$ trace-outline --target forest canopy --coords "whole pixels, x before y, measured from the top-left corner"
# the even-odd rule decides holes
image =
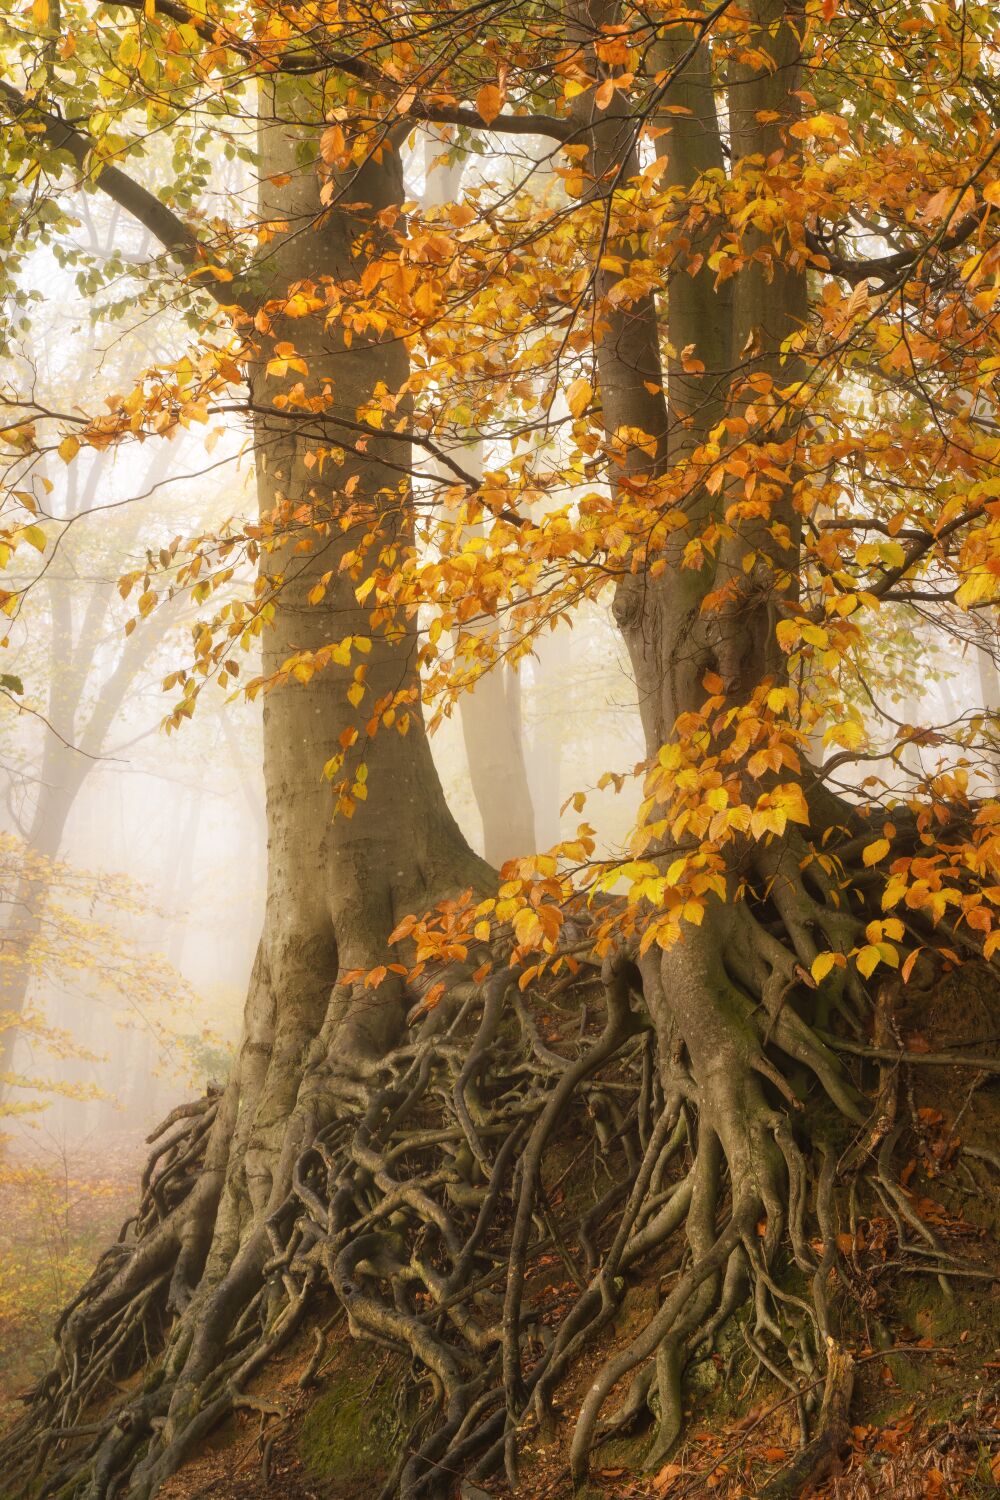
[[[48,746],[42,781],[68,787],[96,755],[141,663],[162,662],[163,731],[183,741],[204,713],[261,713],[268,832],[265,913],[233,1069],[159,1128],[134,1217],[59,1320],[55,1355],[5,1448],[10,1472],[58,1496],[152,1496],[234,1409],[268,1410],[247,1384],[336,1305],[351,1335],[409,1360],[408,1430],[381,1479],[383,1496],[444,1495],[469,1473],[528,1495],[523,1446],[563,1430],[566,1484],[585,1485],[598,1444],[647,1425],[641,1462],[661,1474],[685,1434],[688,1371],[740,1327],[743,1352],[795,1402],[799,1449],[759,1494],[800,1494],[840,1464],[875,1285],[889,1264],[940,1285],[997,1280],[980,1243],[952,1242],[910,1187],[920,1063],[996,1077],[997,1058],[908,1043],[907,1009],[968,969],[995,1015],[1000,938],[1000,330],[1000,33],[989,5],[790,0],[440,4],[30,0],[0,16],[0,603],[12,652],[50,569],[72,551],[86,477],[111,458],[135,486],[109,507],[104,553],[115,587],[93,598],[92,629],[123,607],[102,698]],[[567,696],[596,640],[621,653],[642,736],[637,765],[607,764],[582,731],[585,780],[567,792],[557,841],[544,841],[519,720],[519,682],[558,637]],[[215,463],[242,468],[256,503],[148,533],[111,515],[161,483],[157,457],[182,447],[211,490]],[[132,348],[111,385],[66,378],[43,343],[51,288],[69,276],[107,342]],[[450,807],[432,746],[459,717],[484,839],[474,848]],[[16,1096],[15,1042],[30,1018],[25,965],[3,978],[0,1080]],[[587,1199],[552,1187],[593,1143],[617,1165]],[[22,652],[0,678],[6,713],[36,713]],[[16,873],[10,944],[34,942],[31,875]],[[39,814],[30,845],[55,860],[68,805]],[[628,831],[606,838],[592,809],[608,791],[629,805]],[[627,1337],[608,1341],[635,1283],[657,1290]],[[550,1251],[573,1294],[553,1310],[537,1278]],[[959,702],[927,689],[959,677]],[[988,1140],[967,1149],[995,1171]]]

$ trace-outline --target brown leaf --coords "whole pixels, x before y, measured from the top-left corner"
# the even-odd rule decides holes
[[[684,1472],[683,1468],[679,1463],[669,1462],[655,1476],[653,1482],[655,1493],[659,1496],[666,1496],[678,1478],[682,1476]]]

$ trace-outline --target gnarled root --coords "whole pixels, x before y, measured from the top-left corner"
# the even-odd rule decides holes
[[[519,988],[520,970],[502,965],[481,985],[450,975],[441,1006],[363,1076],[338,1074],[316,1045],[280,1153],[269,1167],[266,1206],[250,1207],[231,1254],[209,1241],[228,1156],[243,1150],[232,1089],[178,1113],[156,1133],[138,1216],[61,1320],[59,1357],[7,1447],[6,1465],[28,1484],[45,1471],[40,1495],[149,1498],[223,1415],[246,1402],[249,1379],[301,1325],[322,1286],[339,1298],[353,1334],[412,1360],[428,1393],[383,1493],[383,1500],[440,1495],[442,1474],[505,1472],[513,1485],[524,1432],[553,1424],[552,1395],[586,1350],[617,1317],[630,1281],[652,1263],[668,1286],[646,1325],[598,1371],[583,1401],[570,1452],[574,1479],[585,1478],[594,1444],[652,1414],[656,1424],[648,1461],[660,1463],[680,1433],[683,1372],[738,1314],[747,1357],[788,1388],[798,1408],[804,1448],[772,1494],[775,1500],[834,1462],[847,1417],[852,1366],[837,1339],[836,1286],[858,1294],[859,1273],[838,1247],[845,1214],[852,1229],[860,1198],[884,1207],[897,1227],[900,1254],[923,1252],[922,1265],[943,1276],[956,1264],[918,1218],[895,1173],[894,1074],[884,1068],[874,1123],[865,1124],[864,1096],[814,1024],[815,991],[803,969],[818,940],[848,942],[850,913],[825,912],[817,897],[789,878],[778,901],[780,869],[772,870],[768,906],[721,905],[668,954],[582,961],[572,998],[577,1022],[545,1035],[563,986]],[[88,1427],[85,1410],[139,1366],[149,1366],[140,1392]],[[576,1296],[555,1316],[546,1259]],[[628,1381],[622,1405],[606,1419],[609,1397]],[[846,987],[839,994],[850,1010],[864,1000]]]

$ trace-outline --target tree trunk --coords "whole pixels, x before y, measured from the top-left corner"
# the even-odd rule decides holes
[[[796,565],[799,522],[791,503],[792,484],[773,492],[765,516],[736,517],[732,535],[701,568],[684,565],[684,546],[743,493],[727,478],[714,495],[694,454],[725,413],[753,403],[743,381],[761,372],[782,386],[797,378],[794,364],[781,360],[781,342],[807,322],[805,274],[788,268],[778,254],[746,259],[731,297],[716,290],[708,264],[691,277],[683,253],[666,289],[666,335],[672,355],[663,392],[656,305],[651,295],[605,313],[596,353],[606,431],[639,427],[656,442],[654,455],[631,446],[618,473],[621,487],[668,482],[682,485],[686,524],[639,558],[618,587],[613,608],[634,668],[648,756],[654,768],[681,715],[698,713],[708,695],[705,673],[720,677],[727,705],[746,705],[761,684],[785,680],[774,628]],[[784,1230],[789,1176],[798,1170],[789,1127],[773,1098],[794,1096],[763,1049],[766,1040],[812,1069],[846,1114],[856,1110],[835,1058],[781,1000],[821,946],[837,946],[838,921],[803,886],[793,828],[787,836],[747,847],[746,863],[770,893],[789,934],[788,946],[769,940],[731,882],[724,901],[709,896],[700,925],[684,922],[679,940],[662,951],[654,944],[641,964],[646,1001],[656,1026],[664,1094],[677,1097],[681,1056],[695,1084],[699,1123],[694,1195],[687,1221],[694,1284],[689,1299],[644,1350],[657,1353],[661,1426],[649,1462],[662,1460],[680,1430],[680,1374],[686,1341],[755,1265],[765,1266]],[[795,116],[799,41],[785,0],[753,0],[749,8],[763,60],[760,68],[733,66],[729,98],[730,172],[749,174],[781,145],[781,133]],[[664,181],[686,188],[723,161],[708,48],[703,42],[670,83],[669,130],[658,147],[668,157]],[[587,119],[597,194],[612,180],[631,139],[628,119],[614,119],[614,106]],[[577,1478],[582,1477],[597,1414],[613,1383],[639,1360],[610,1365],[585,1400],[573,1450]],[[658,69],[675,69],[694,41],[694,31],[677,25],[659,45]],[[725,1230],[715,1230],[724,1163],[731,1183],[732,1203]],[[786,469],[795,469],[794,412],[773,439],[787,445]],[[770,238],[750,229],[742,247],[748,257],[771,248]],[[612,13],[590,8],[581,28],[588,41]],[[724,590],[722,605],[706,613],[704,599],[713,590]],[[775,523],[786,526],[791,551],[775,542]],[[749,780],[744,795],[751,800],[768,785]],[[767,415],[749,441],[768,441]],[[648,570],[653,557],[666,563],[658,578]],[[653,859],[664,841],[653,838],[645,851]],[[766,1222],[766,1237],[757,1243],[754,1225]],[[606,293],[614,277],[606,273],[597,295]],[[679,851],[661,854],[664,869]]]
[[[354,590],[383,550],[412,542],[408,444],[373,427],[359,439],[359,412],[382,388],[392,396],[406,384],[407,359],[403,340],[357,332],[347,341],[335,301],[377,251],[404,193],[399,154],[388,142],[376,159],[334,180],[331,207],[322,204],[318,149],[322,112],[311,82],[261,89],[260,154],[262,220],[280,226],[261,261],[261,351],[250,377],[262,535],[260,561],[263,595],[274,603],[273,625],[262,636],[265,681],[336,642],[370,638],[370,651],[272,687],[265,695],[263,748],[268,830],[268,878],[264,925],[251,978],[237,1063],[213,1115],[203,1166],[191,1195],[138,1245],[97,1297],[71,1317],[61,1337],[67,1359],[154,1274],[170,1276],[169,1306],[179,1314],[164,1361],[168,1377],[159,1395],[141,1399],[135,1429],[144,1432],[154,1409],[164,1418],[132,1483],[135,1495],[151,1494],[194,1439],[198,1385],[214,1367],[232,1325],[259,1290],[271,1246],[267,1221],[287,1199],[294,1162],[336,1108],[337,1086],[357,1089],[402,1032],[412,999],[393,972],[372,988],[343,976],[387,963],[387,938],[402,917],[466,887],[489,889],[494,872],[468,848],[447,806],[424,731],[414,638],[375,631]],[[287,317],[284,303],[296,288],[332,302],[329,319]],[[308,372],[277,375],[266,364],[282,343],[293,343]],[[372,540],[358,575],[352,576],[348,556],[366,530]],[[300,380],[316,414],[280,404]],[[355,705],[346,695],[361,664],[365,696]],[[343,755],[332,789],[323,768]]]
[[[0,969],[0,1013],[7,1012],[8,1023],[0,1033],[0,1101],[7,1091],[19,1033],[19,1021],[27,1002],[33,975],[32,954],[43,928],[46,901],[52,887],[52,867],[62,848],[66,827],[80,791],[106,745],[108,735],[135,680],[163,635],[162,617],[141,622],[125,642],[113,670],[97,690],[88,712],[84,708],[93,663],[106,622],[113,585],[95,584],[79,621],[74,623],[71,599],[58,580],[49,585],[50,621],[50,668],[46,723],[36,799],[25,841],[27,854],[24,874],[15,891],[11,916],[4,929],[2,942],[12,959]],[[65,520],[84,516],[94,498],[102,471],[101,459],[96,456],[82,494],[77,494],[75,473],[71,468]],[[148,490],[160,480],[169,457],[162,449],[146,471],[141,489]]]
[[[501,662],[476,680],[474,688],[460,696],[459,711],[472,788],[483,827],[483,853],[487,863],[498,870],[510,859],[536,851],[535,817],[526,762],[520,711],[521,682],[518,667],[508,668]],[[431,209],[458,199],[463,166],[440,161],[446,146],[430,131],[424,137],[425,190],[424,206]],[[465,446],[458,455],[464,471],[481,479],[483,471],[483,444],[479,441]]]

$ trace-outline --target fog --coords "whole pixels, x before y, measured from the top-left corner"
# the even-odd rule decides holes
[[[178,438],[26,463],[17,479],[47,522],[49,544],[9,622],[6,659],[24,692],[6,692],[0,726],[4,892],[11,919],[2,954],[5,976],[27,973],[27,1017],[14,1057],[13,1114],[3,1123],[16,1151],[61,1150],[82,1139],[141,1136],[179,1099],[225,1073],[239,1034],[242,1003],[262,916],[266,837],[260,758],[260,705],[210,685],[191,719],[169,734],[162,723],[177,694],[162,690],[165,675],[187,664],[196,609],[183,594],[141,619],[118,583],[176,536],[208,534],[250,511],[252,464],[244,425],[214,418]],[[574,625],[547,636],[519,672],[519,726],[534,813],[536,849],[573,834],[581,815],[563,804],[577,791],[591,792],[585,813],[605,851],[623,847],[639,797],[639,780],[628,780],[619,794],[593,792],[594,767],[630,773],[642,753],[634,688],[606,610],[586,608]],[[98,408],[102,397],[127,389],[151,363],[180,356],[189,334],[182,320],[144,306],[141,279],[129,273],[152,254],[148,237],[119,212],[93,200],[81,205],[80,242],[91,255],[120,258],[121,274],[96,299],[80,289],[75,266],[45,248],[30,257],[31,324],[0,370],[4,391],[55,415]],[[995,702],[995,670],[976,645],[956,642],[910,611],[904,624],[898,678],[878,700],[890,744],[898,724],[956,721],[982,693]],[[453,811],[470,841],[482,852],[482,826],[456,710],[434,735],[434,752]],[[459,173],[438,163],[433,140],[411,154],[412,190],[434,201],[455,190]],[[890,786],[934,771],[953,754],[946,748],[914,745],[877,774]],[[15,927],[28,892],[44,889],[44,916],[27,946]],[[847,769],[845,785],[858,787],[868,768]],[[875,650],[892,653],[895,623]],[[7,576],[24,583],[20,552]],[[994,768],[985,763],[972,776],[989,782]],[[250,583],[246,567],[232,586]],[[817,735],[814,759],[827,753]]]
[[[225,1073],[239,1034],[242,1004],[262,916],[267,841],[260,761],[260,705],[209,686],[191,720],[169,734],[162,724],[177,695],[162,691],[165,675],[188,664],[195,607],[183,596],[140,619],[118,584],[173,538],[208,533],[251,511],[253,467],[244,425],[215,419],[177,438],[81,454],[69,465],[55,455],[27,460],[13,481],[34,500],[49,539],[43,558],[15,559],[6,577],[26,589],[8,626],[6,666],[24,689],[5,696],[0,732],[0,814],[10,919],[2,956],[7,984],[27,982],[27,1021],[16,1043],[6,1131],[9,1150],[61,1153],[82,1139],[139,1138],[177,1101]],[[126,390],[152,364],[180,357],[190,335],[182,320],[142,305],[142,278],[129,274],[154,252],[145,232],[98,198],[82,202],[78,244],[91,256],[120,259],[122,272],[96,298],[80,287],[72,256],[42,248],[30,257],[23,280],[33,300],[22,340],[0,367],[5,394],[56,416],[99,409],[102,398]],[[631,771],[642,744],[633,691],[611,623],[595,609],[571,632],[565,627],[543,641],[519,674],[520,724],[539,849],[576,830],[580,815],[560,804],[592,783],[595,764]],[[436,732],[433,748],[452,809],[471,843],[481,850],[483,833],[456,711]],[[632,784],[619,795],[594,796],[586,814],[610,848],[625,839],[639,793]],[[26,901],[45,910],[29,942],[17,929]],[[427,188],[420,151],[410,161],[417,192]],[[251,581],[246,567],[233,586]]]

